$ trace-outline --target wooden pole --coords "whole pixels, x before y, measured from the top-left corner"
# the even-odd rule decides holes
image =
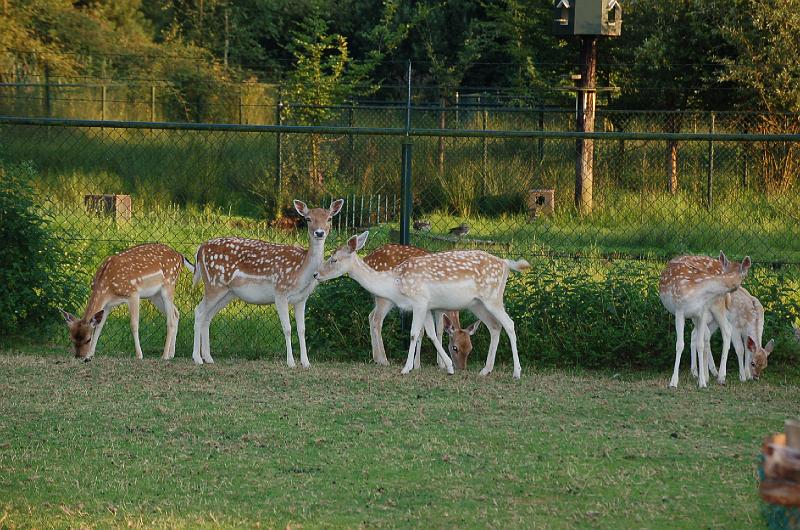
[[[576,128],[578,132],[594,132],[596,89],[597,36],[585,35],[581,38],[581,77],[579,89],[577,93]],[[575,203],[576,207],[581,214],[590,214],[593,208],[593,140],[581,138],[576,141],[576,170]]]

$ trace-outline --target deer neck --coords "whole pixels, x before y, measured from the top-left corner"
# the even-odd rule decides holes
[[[311,239],[309,243],[309,247],[297,276],[298,280],[298,285],[306,285],[314,281],[313,274],[317,271],[323,260],[324,254],[324,240]]]
[[[364,262],[359,256],[355,256],[355,263],[351,270],[348,272],[349,276],[359,283],[363,288],[375,296],[388,299],[397,303],[400,293],[395,275],[390,271],[381,272],[377,271]]]
[[[735,291],[741,284],[741,278],[737,272],[718,275],[704,282],[703,289],[704,292],[711,297],[717,297]]]
[[[83,318],[88,320],[99,311],[102,309],[104,309],[106,300],[101,297],[97,288],[93,284],[92,289],[86,308],[84,312]]]

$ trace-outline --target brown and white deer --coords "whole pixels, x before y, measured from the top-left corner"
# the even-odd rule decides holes
[[[76,357],[89,361],[94,356],[98,340],[111,309],[125,302],[129,308],[131,328],[137,358],[143,359],[139,336],[139,308],[141,299],[149,299],[167,318],[167,332],[163,358],[170,359],[174,357],[179,313],[173,302],[176,285],[182,266],[194,272],[194,268],[185,257],[168,246],[158,243],[151,243],[136,246],[105,259],[94,276],[91,287],[91,294],[82,319],[62,310],[62,314],[69,328],[70,337]]]
[[[764,308],[758,299],[750,294],[745,288],[740,287],[728,296],[715,302],[719,307],[718,312],[724,311],[732,328],[732,342],[737,356],[739,371],[739,377],[741,381],[758,379],[768,364],[768,358],[774,347],[774,339],[770,340],[766,345],[762,346],[764,322]],[[716,371],[710,349],[710,338],[719,327],[715,317],[709,324],[709,331],[705,336],[705,353],[709,361],[709,370]],[[724,381],[726,359],[720,359],[720,372]]]
[[[367,265],[356,253],[366,243],[368,231],[351,238],[320,267],[317,277],[321,282],[347,274],[375,296],[388,299],[402,310],[412,311],[411,337],[407,360],[401,372],[407,375],[414,367],[416,344],[420,339],[423,326],[450,374],[454,372],[452,362],[437,338],[431,311],[451,311],[468,309],[487,325],[491,338],[486,364],[480,374],[487,375],[493,370],[501,326],[510,338],[513,361],[513,378],[519,378],[521,374],[514,323],[505,311],[503,297],[509,270],[524,271],[530,268],[529,262],[502,259],[482,251],[448,251],[407,259],[391,270],[380,272]]]
[[[197,251],[194,279],[195,286],[203,280],[205,294],[195,310],[195,327],[193,359],[196,364],[213,363],[210,351],[209,326],[214,316],[235,298],[257,305],[275,304],[285,338],[288,367],[295,367],[292,348],[289,306],[293,304],[300,348],[300,360],[303,367],[309,367],[305,337],[305,304],[316,284],[314,276],[323,259],[325,241],[330,231],[332,218],[341,210],[344,200],[340,199],[333,202],[328,209],[320,208],[310,209],[301,201],[295,200],[293,204],[308,226],[309,250],[294,245],[276,244],[258,240],[235,237],[217,238],[202,244]]]
[[[660,275],[659,296],[666,309],[675,316],[676,340],[676,356],[673,374],[670,383],[670,387],[677,387],[680,360],[684,346],[684,333],[685,319],[690,318],[695,326],[691,338],[691,348],[698,352],[698,383],[701,388],[707,386],[709,362],[704,353],[705,336],[708,332],[708,324],[713,316],[719,323],[723,339],[723,359],[727,359],[727,354],[730,347],[732,329],[724,312],[719,312],[719,306],[716,301],[737,289],[746,275],[752,262],[748,255],[741,263],[729,262],[722,272],[697,256],[681,256],[670,261]],[[720,261],[728,259],[721,254]]]
[[[436,320],[438,338],[441,343],[442,332],[446,332],[449,338],[448,345],[448,350],[456,369],[462,370],[466,369],[467,360],[472,350],[471,336],[475,333],[482,322],[479,319],[465,329],[461,328],[459,315],[457,311],[438,313]],[[411,245],[387,244],[382,246],[363,258],[364,263],[380,273],[391,270],[404,261],[412,257],[428,255],[429,251]],[[382,335],[382,328],[385,317],[395,305],[390,299],[375,296],[375,306],[369,316],[370,330],[373,361],[380,365],[388,365]],[[419,367],[419,361],[421,341],[419,341],[414,360],[415,369]],[[444,369],[442,361],[437,354],[437,360]]]

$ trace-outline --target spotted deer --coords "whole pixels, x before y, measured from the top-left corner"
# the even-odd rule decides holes
[[[314,274],[323,260],[324,244],[331,228],[331,219],[341,210],[344,200],[340,199],[333,202],[328,209],[320,208],[310,209],[298,199],[293,202],[295,209],[304,218],[307,225],[309,240],[309,250],[294,245],[276,244],[258,240],[235,237],[224,237],[205,242],[197,250],[194,284],[204,283],[204,296],[196,308],[193,359],[196,364],[214,363],[210,351],[209,326],[214,316],[235,298],[257,305],[275,304],[285,339],[288,367],[296,366],[292,350],[289,304],[294,307],[300,350],[300,359],[302,367],[309,368],[305,337],[305,304],[316,284]]]
[[[737,356],[739,371],[739,377],[741,381],[758,379],[768,364],[768,358],[774,347],[774,339],[770,340],[766,345],[762,347],[764,320],[764,308],[758,299],[750,294],[745,288],[740,287],[726,298],[720,299],[714,302],[717,306],[724,306],[724,310],[732,329],[732,342]],[[705,353],[709,361],[709,369],[715,368],[713,358],[710,351],[710,338],[719,327],[716,318],[709,323],[709,330],[705,337]],[[724,376],[725,360],[720,359],[720,371]],[[721,307],[717,311],[723,311]]]
[[[139,336],[139,308],[141,299],[147,299],[167,317],[167,332],[163,359],[173,359],[175,352],[175,343],[179,319],[179,313],[173,302],[175,289],[182,267],[194,271],[192,264],[182,255],[165,244],[151,243],[136,246],[105,259],[95,274],[91,286],[91,293],[83,317],[79,318],[63,310],[61,312],[68,326],[75,357],[88,361],[94,356],[98,340],[111,309],[127,302],[136,356],[143,359]]]
[[[448,345],[448,350],[456,369],[462,370],[466,369],[467,360],[472,350],[471,336],[475,333],[480,325],[480,319],[465,329],[461,329],[458,311],[439,313],[437,320],[437,335],[441,343],[442,332],[446,332],[449,338]],[[428,251],[411,245],[385,244],[363,258],[364,263],[379,272],[384,272],[392,269],[407,259],[413,257],[428,255]],[[373,361],[380,365],[388,365],[382,337],[382,328],[385,317],[394,305],[391,300],[375,296],[375,306],[369,316]],[[419,367],[420,341],[417,348],[414,362],[415,368]],[[442,368],[441,360],[437,354],[437,360]]]
[[[670,261],[660,275],[659,296],[666,309],[675,316],[676,340],[676,357],[670,387],[677,387],[680,360],[684,346],[684,327],[686,318],[690,318],[694,326],[690,347],[698,352],[698,384],[702,388],[707,386],[709,363],[702,346],[708,329],[708,324],[713,316],[719,324],[723,339],[722,358],[726,360],[730,345],[732,329],[725,315],[714,302],[737,289],[746,275],[752,262],[748,256],[740,263],[730,262],[721,252],[720,263],[727,263],[720,272],[716,266],[709,266],[704,256],[681,256]],[[724,383],[724,371],[718,377],[718,381]]]
[[[402,310],[412,311],[411,337],[407,360],[400,374],[408,374],[414,367],[415,350],[423,328],[432,341],[449,374],[454,373],[453,364],[437,338],[431,311],[451,311],[468,309],[487,325],[491,338],[486,364],[480,373],[487,376],[493,370],[501,326],[510,338],[513,362],[513,378],[519,378],[521,374],[514,324],[504,309],[503,297],[509,270],[524,271],[530,268],[529,262],[502,259],[481,251],[450,251],[409,258],[390,270],[379,272],[368,265],[356,254],[365,244],[369,233],[365,232],[351,238],[320,267],[317,277],[322,282],[347,274],[375,296],[388,299]]]

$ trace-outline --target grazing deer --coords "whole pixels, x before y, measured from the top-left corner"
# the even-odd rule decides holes
[[[482,251],[450,251],[409,258],[390,270],[381,273],[367,265],[356,253],[366,242],[369,232],[352,237],[321,266],[316,276],[321,282],[347,274],[375,296],[388,299],[402,310],[412,310],[411,342],[406,363],[400,373],[407,374],[413,369],[416,346],[423,326],[450,375],[454,372],[451,360],[437,339],[433,319],[430,312],[435,310],[450,311],[468,309],[489,328],[491,339],[487,362],[480,374],[487,375],[493,370],[501,325],[510,338],[513,361],[513,378],[519,378],[521,374],[514,324],[504,309],[503,297],[509,270],[524,271],[530,268],[528,262],[501,259]]]
[[[710,266],[704,256],[682,256],[669,262],[660,277],[659,296],[666,309],[675,316],[676,338],[676,358],[670,387],[677,387],[680,360],[684,346],[684,327],[686,318],[692,319],[695,331],[691,339],[691,347],[698,352],[698,384],[702,388],[707,386],[709,368],[703,347],[708,324],[713,314],[719,324],[723,339],[723,359],[727,359],[732,330],[725,314],[719,312],[719,306],[714,304],[716,300],[737,289],[746,275],[752,262],[748,256],[740,263],[731,262],[721,253],[719,262],[725,265],[721,273],[716,266]],[[724,371],[721,380],[718,375],[718,381],[724,383]]]
[[[448,350],[456,368],[461,370],[466,369],[467,359],[472,350],[471,336],[475,333],[480,325],[480,319],[463,330],[460,326],[460,321],[458,311],[439,314],[441,320],[437,319],[437,333],[440,343],[442,331],[446,331],[449,337]],[[387,244],[382,246],[363,258],[364,263],[380,273],[393,269],[408,258],[431,254],[426,250],[409,245]],[[385,317],[394,305],[390,299],[375,296],[375,306],[369,317],[373,361],[378,364],[388,366],[385,350],[382,338],[382,328]],[[415,356],[415,367],[419,367],[420,348],[418,347]],[[437,360],[442,368],[441,360],[437,354]]]
[[[289,304],[294,306],[302,367],[310,367],[307,355],[305,336],[305,309],[306,301],[316,285],[314,274],[323,260],[324,244],[331,228],[331,219],[341,210],[344,200],[340,199],[333,202],[329,209],[320,208],[310,209],[298,199],[293,202],[295,208],[304,219],[307,225],[310,244],[308,250],[293,245],[275,244],[257,240],[234,237],[217,238],[202,244],[197,251],[194,284],[198,284],[202,278],[204,286],[204,297],[195,309],[195,327],[193,359],[196,364],[211,363],[209,328],[212,318],[233,299],[238,298],[248,303],[260,305],[275,304],[285,338],[288,367],[295,367],[292,349]]]
[[[741,381],[758,379],[768,363],[768,358],[774,347],[774,339],[770,340],[767,345],[762,347],[764,320],[764,308],[757,298],[753,296],[743,287],[739,287],[735,292],[714,302],[717,306],[725,306],[718,308],[719,312],[725,311],[728,321],[732,327],[732,342],[737,355],[739,370],[739,377]],[[709,323],[709,330],[705,337],[705,354],[709,360],[709,369],[715,365],[710,350],[710,338],[719,326],[715,319]],[[725,360],[721,359],[720,370],[724,378]]]
[[[91,294],[83,317],[79,318],[63,310],[61,312],[69,328],[70,338],[73,344],[75,357],[88,361],[94,356],[98,339],[111,309],[126,302],[129,309],[132,334],[137,358],[143,359],[139,336],[139,307],[141,298],[148,299],[167,317],[167,332],[163,359],[173,359],[175,352],[175,342],[179,319],[179,313],[173,302],[176,285],[182,266],[194,272],[194,267],[182,255],[166,245],[154,243],[136,246],[106,258],[94,276],[91,287]]]

